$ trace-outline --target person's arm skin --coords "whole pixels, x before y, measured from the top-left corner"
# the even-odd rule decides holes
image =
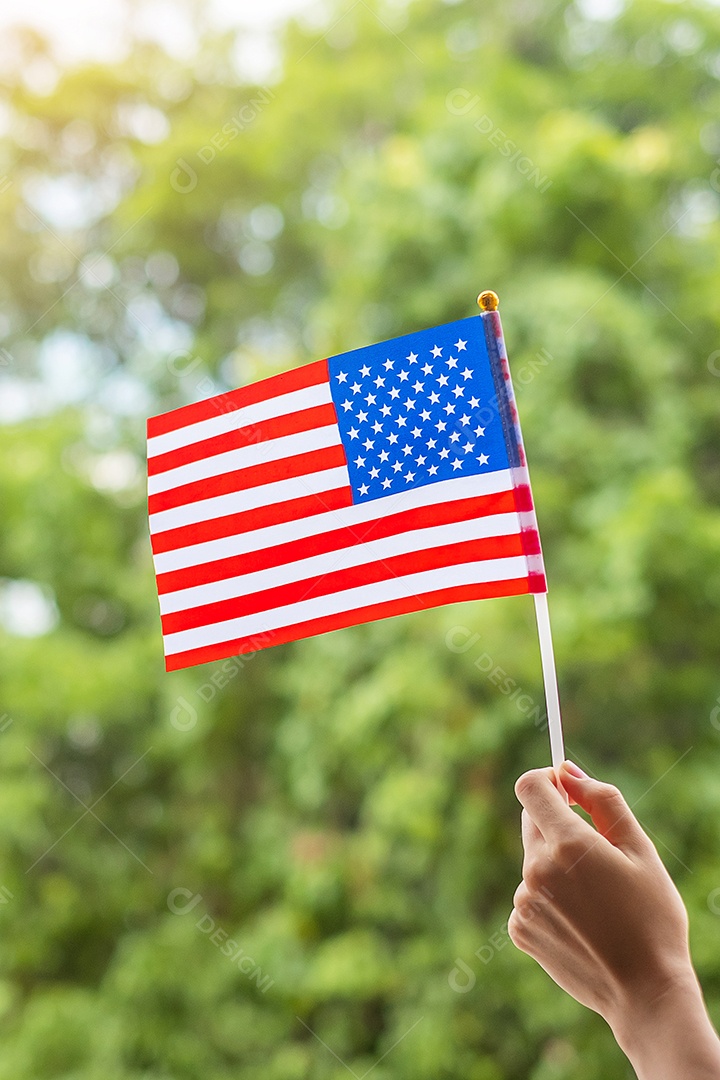
[[[515,945],[533,957],[558,984],[581,1003],[603,1015],[641,1080],[720,1080],[720,1041],[710,1022],[689,952],[687,911],[678,892],[650,840],[616,788],[589,778],[575,766],[565,762],[560,771],[561,784],[571,799],[591,815],[595,829],[572,810],[557,788],[552,768],[526,772],[517,782],[515,792],[522,806],[523,880],[516,892],[507,931]]]

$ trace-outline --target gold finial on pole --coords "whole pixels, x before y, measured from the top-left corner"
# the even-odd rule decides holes
[[[498,310],[499,304],[499,297],[495,292],[488,290],[482,292],[477,299],[477,303],[481,310],[485,312]]]

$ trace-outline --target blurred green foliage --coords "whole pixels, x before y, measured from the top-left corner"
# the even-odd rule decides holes
[[[621,787],[654,837],[690,908],[693,947],[715,1022],[720,1021],[720,281],[717,258],[720,175],[720,11],[706,3],[632,0],[616,18],[593,18],[591,2],[519,0],[381,5],[337,6],[324,28],[288,25],[279,78],[260,88],[237,74],[235,35],[204,35],[195,60],[181,62],[140,41],[126,62],[53,73],[49,48],[36,34],[18,34],[2,77],[0,227],[0,507],[0,775],[0,1080],[339,1080],[372,1072],[373,1080],[620,1080],[631,1072],[602,1021],[567,998],[504,934],[522,858],[514,777],[549,759],[532,606],[526,597],[450,608],[348,630],[230,662],[165,676],[142,489],[144,416],[308,360],[472,313],[474,293],[490,286],[500,293],[548,567],[569,754]]]

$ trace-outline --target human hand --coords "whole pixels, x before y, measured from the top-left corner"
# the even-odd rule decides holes
[[[658,1060],[658,1020],[669,1012],[687,1025],[696,1024],[713,1053],[720,1055],[720,1046],[707,1018],[689,952],[687,911],[678,892],[650,840],[616,788],[587,777],[578,767],[565,762],[559,772],[560,782],[571,799],[591,815],[595,829],[571,809],[558,789],[554,769],[531,770],[518,779],[515,793],[522,804],[523,880],[516,892],[507,931],[515,945],[533,957],[558,984],[580,1002],[604,1016],[617,1039],[634,1064],[651,1069],[641,1075],[664,1076],[665,1059]],[[650,1039],[655,1047],[651,1065],[645,1045]],[[719,1073],[684,1073],[688,1075],[715,1075]]]

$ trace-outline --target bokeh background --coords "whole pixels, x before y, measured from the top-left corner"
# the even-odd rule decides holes
[[[70,6],[7,5],[0,50],[0,1080],[383,1080],[617,1080],[633,1075],[603,1022],[570,1000],[507,939],[506,924],[522,861],[515,776],[549,760],[532,602],[526,597],[453,607],[345,631],[172,675],[165,674],[143,494],[145,417],[310,360],[472,313],[479,289],[499,291],[544,542],[569,753],[590,772],[620,784],[677,881],[690,910],[694,954],[715,1022],[720,1021],[720,235],[720,8],[697,0],[524,0],[298,3],[288,23],[281,7],[226,6],[174,3]]]

